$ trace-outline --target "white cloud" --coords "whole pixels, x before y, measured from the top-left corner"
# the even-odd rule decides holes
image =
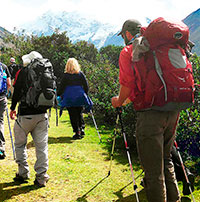
[[[116,25],[121,26],[124,21],[129,18],[135,18],[139,20],[143,23],[146,16],[152,19],[162,16],[165,17],[172,17],[181,20],[194,11],[199,8],[200,8],[200,4],[199,0],[190,0],[188,4],[186,4],[181,0],[136,0],[71,0],[11,0],[1,1],[1,8],[1,13],[0,26],[4,27],[12,31],[13,27],[18,26],[23,23],[27,21],[33,20],[37,17],[41,15],[45,12],[49,10],[55,11],[66,11],[70,12],[75,11],[88,15],[95,19],[99,20],[105,23],[108,22]]]

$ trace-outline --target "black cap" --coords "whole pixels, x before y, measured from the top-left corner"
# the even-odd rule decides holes
[[[128,19],[130,20],[126,20],[123,25],[122,28],[122,29],[118,34],[118,36],[125,32],[125,31],[129,31],[135,33],[134,35],[138,33],[139,33],[141,27],[141,23],[137,20],[133,19]]]

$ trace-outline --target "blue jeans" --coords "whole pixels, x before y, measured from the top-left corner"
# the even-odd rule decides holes
[[[6,109],[7,105],[7,100],[6,96],[0,96],[0,150],[4,152],[5,152],[5,145],[4,130],[4,113]]]

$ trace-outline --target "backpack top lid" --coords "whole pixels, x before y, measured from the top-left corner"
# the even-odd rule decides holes
[[[41,54],[40,53],[36,51],[33,51],[28,54],[22,56],[23,64],[24,68],[25,67],[29,64],[31,63],[31,61],[37,58],[42,59],[43,58]]]
[[[151,49],[154,50],[158,47],[163,45],[170,44],[174,44],[185,45],[188,43],[189,35],[189,30],[188,26],[181,21],[179,21],[172,19],[166,19],[162,17],[159,17],[151,22],[143,31],[143,34],[142,34],[147,40],[149,44]]]

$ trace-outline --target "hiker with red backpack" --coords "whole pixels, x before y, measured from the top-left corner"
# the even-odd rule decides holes
[[[180,195],[174,170],[174,166],[171,157],[171,151],[174,143],[177,124],[178,124],[180,111],[192,105],[194,100],[194,82],[192,74],[192,67],[184,52],[188,44],[189,28],[182,22],[175,23],[162,18],[158,18],[151,23],[147,28],[142,27],[139,21],[132,19],[125,21],[121,31],[118,35],[122,36],[126,45],[120,53],[119,62],[119,78],[120,86],[119,95],[112,98],[112,105],[116,108],[121,106],[128,98],[133,102],[133,106],[137,113],[136,134],[137,147],[140,161],[145,173],[144,181],[144,185],[147,196],[148,202],[167,202],[165,201],[175,202],[180,201]]]

